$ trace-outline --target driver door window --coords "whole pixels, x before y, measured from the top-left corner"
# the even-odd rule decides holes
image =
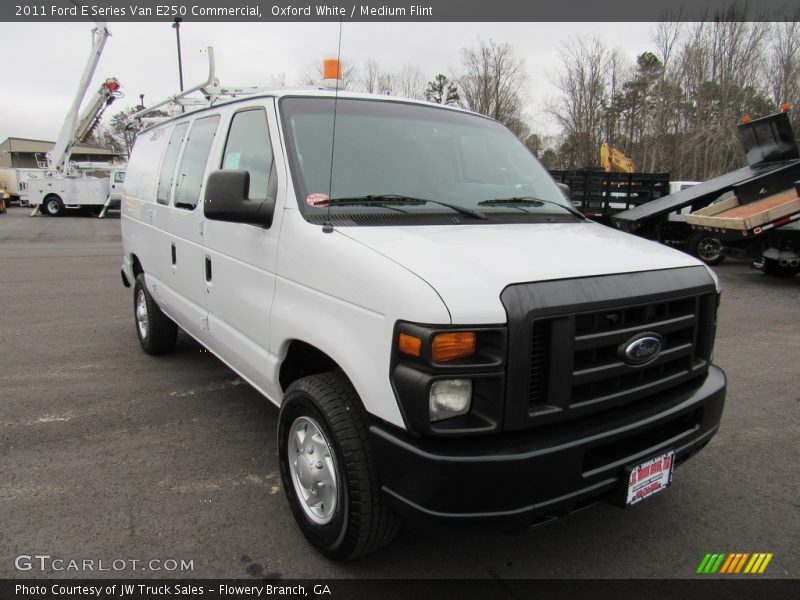
[[[247,170],[250,175],[250,185],[248,199],[258,201],[276,197],[277,181],[274,171],[274,160],[268,128],[266,113],[260,108],[242,110],[234,114],[225,147],[221,168]]]

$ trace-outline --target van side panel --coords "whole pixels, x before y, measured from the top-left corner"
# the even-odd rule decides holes
[[[283,202],[287,187],[287,171],[277,138],[277,125],[272,99],[261,99],[255,102],[240,102],[223,121],[207,172],[223,168],[259,168],[261,172],[251,174],[251,183],[260,180],[266,186],[272,161],[265,159],[266,164],[255,167],[254,157],[273,155],[275,160],[276,206],[271,226],[266,227],[205,219],[203,240],[204,252],[212,270],[212,280],[206,282],[206,299],[208,312],[209,348],[227,363],[236,366],[236,370],[249,381],[261,389],[270,388],[270,373],[268,365],[270,331],[268,318],[275,292],[275,277]],[[236,145],[237,133],[243,131],[241,123],[247,123],[249,143]],[[227,140],[232,143],[231,154],[225,157]]]
[[[207,343],[206,270],[203,248],[202,183],[205,179],[206,169],[214,142],[214,135],[219,129],[220,115],[202,113],[190,121],[189,131],[182,135],[182,146],[174,169],[162,169],[159,175],[158,190],[166,190],[165,204],[157,201],[154,207],[154,224],[163,232],[156,244],[156,276],[164,283],[156,297],[165,311],[174,317],[180,326],[203,343]],[[176,132],[187,121],[181,121],[176,124]],[[174,151],[168,155],[174,160]],[[176,143],[177,139],[171,139],[170,144]]]
[[[423,280],[400,265],[337,232],[325,233],[320,226],[307,223],[297,209],[286,209],[283,216],[275,298],[270,318],[271,336],[271,354],[279,361],[285,356],[291,340],[298,339],[318,348],[336,361],[351,381],[368,411],[376,416],[403,428],[403,421],[389,378],[394,323],[399,319],[423,323],[450,324],[450,315],[438,294]],[[282,397],[276,372],[271,375],[269,393],[275,398]]]
[[[131,254],[135,254],[148,277],[147,284],[150,292],[155,296],[153,286],[157,284],[158,279],[155,275],[156,261],[156,245],[161,234],[154,227],[153,222],[155,211],[153,207],[158,168],[172,126],[163,126],[142,133],[137,138],[128,164],[121,205],[121,229],[125,254],[123,261],[123,267],[129,281],[134,282]]]

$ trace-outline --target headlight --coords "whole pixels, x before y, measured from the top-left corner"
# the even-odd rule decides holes
[[[472,395],[472,381],[468,379],[446,379],[433,382],[430,389],[429,400],[429,414],[431,422],[439,421],[466,414],[470,411]]]

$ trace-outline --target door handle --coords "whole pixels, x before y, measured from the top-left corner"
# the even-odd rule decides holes
[[[176,247],[174,241],[171,245],[171,256],[172,266],[176,266],[177,259],[176,254]]]
[[[211,260],[207,255],[205,258],[205,273],[207,283],[212,281],[212,267]]]

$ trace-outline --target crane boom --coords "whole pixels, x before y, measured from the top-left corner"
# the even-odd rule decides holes
[[[80,106],[93,76],[106,42],[111,34],[105,22],[97,22],[92,31],[92,48],[70,108],[67,113],[59,135],[53,149],[47,153],[48,168],[62,174],[66,172],[72,149],[79,141],[80,137],[78,135],[81,129],[85,129],[85,122],[94,123],[95,119],[105,106],[105,102],[100,103],[98,98],[79,118]],[[88,133],[88,129],[83,132],[84,136]],[[99,94],[103,94],[102,85]],[[116,83],[116,89],[120,85]]]

